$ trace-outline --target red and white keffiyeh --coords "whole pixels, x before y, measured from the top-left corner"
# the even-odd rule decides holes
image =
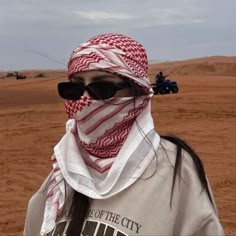
[[[137,117],[144,109],[147,105],[150,99],[149,96],[134,98],[135,97],[124,98],[113,98],[106,102],[102,101],[90,100],[90,97],[83,97],[77,102],[82,103],[80,111],[73,116],[76,121],[77,127],[76,132],[77,138],[80,142],[82,146],[89,155],[92,155],[101,159],[111,158],[117,156],[119,151],[127,137],[132,126]]]
[[[129,37],[123,35],[121,34],[110,33],[98,35],[92,38],[87,42],[82,44],[73,51],[71,55],[70,59],[68,63],[68,73],[69,77],[73,74],[78,72],[92,70],[102,70],[124,76],[132,80],[147,90],[152,91],[150,86],[150,82],[148,76],[148,64],[147,55],[145,50],[141,44]]]
[[[153,148],[156,150],[160,140],[159,135],[155,132],[152,118],[150,101],[152,94],[144,96],[136,97],[112,98],[105,101],[100,101],[94,100],[89,97],[83,96],[77,101],[65,101],[65,109],[71,119],[67,122],[66,133],[54,149],[53,162],[53,172],[49,185],[41,234],[43,235],[51,231],[55,225],[58,213],[65,203],[65,188],[63,180],[65,180],[67,191],[75,190],[94,199],[103,199],[108,198],[127,188],[141,176],[155,155]],[[73,51],[68,66],[68,76],[81,71],[98,70],[102,70],[124,76],[130,79],[142,87],[147,91],[152,91],[150,87],[149,80],[147,74],[148,65],[145,51],[142,45],[132,39],[120,34],[103,34],[93,38]],[[154,147],[150,148],[150,141]]]

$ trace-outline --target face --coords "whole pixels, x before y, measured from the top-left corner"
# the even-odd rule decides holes
[[[71,82],[80,83],[84,83],[84,85],[87,85],[93,82],[97,82],[106,81],[112,82],[116,84],[124,81],[124,79],[123,79],[117,75],[107,72],[99,71],[95,70],[93,71],[89,71],[79,72],[72,75],[70,79]],[[114,96],[115,97],[128,97],[133,96],[132,90],[131,87],[127,87],[117,91]],[[83,95],[85,96],[89,96],[88,92],[86,90]]]

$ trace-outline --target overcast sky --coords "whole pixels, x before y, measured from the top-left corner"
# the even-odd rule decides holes
[[[177,60],[215,55],[236,55],[236,0],[115,0],[42,0],[38,1],[28,0],[0,0],[0,71],[26,69],[48,69],[65,68],[69,55],[74,48],[94,35],[106,32],[119,32],[135,38],[139,42],[143,44],[147,51],[149,60]]]

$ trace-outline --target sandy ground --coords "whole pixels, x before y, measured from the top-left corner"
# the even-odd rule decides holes
[[[67,118],[64,112],[63,102],[57,95],[56,86],[59,81],[66,79],[63,73],[48,72],[46,78],[29,78],[25,80],[16,80],[12,78],[6,78],[0,79],[0,166],[0,187],[0,236],[22,235],[24,221],[28,200],[38,188],[51,169],[50,157],[52,153],[53,146],[59,141],[64,132],[64,126]],[[236,76],[214,75],[192,75],[184,71],[184,75],[179,73],[172,74],[170,78],[178,82],[180,89],[179,94],[159,95],[154,97],[152,103],[152,112],[154,117],[156,129],[160,134],[175,134],[188,141],[197,151],[204,163],[206,171],[214,193],[220,216],[226,235],[236,235],[236,157]],[[153,75],[154,69],[149,73]]]

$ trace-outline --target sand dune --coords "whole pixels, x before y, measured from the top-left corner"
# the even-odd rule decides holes
[[[157,64],[150,65],[150,73],[154,76],[157,71],[162,70],[166,73],[171,73],[181,75],[211,75],[232,76],[236,76],[236,57],[230,57],[216,56],[214,57],[207,57],[188,60],[171,62],[165,62]]]
[[[230,58],[230,62],[214,58],[215,62],[191,61],[185,63],[181,73],[173,73],[169,78],[177,81],[180,87],[180,93],[153,97],[152,109],[156,130],[162,134],[175,134],[188,141],[197,150],[203,161],[212,186],[218,208],[221,221],[227,235],[236,235],[236,187],[236,161],[234,157],[236,152],[236,77],[228,75],[217,67],[217,63],[230,64],[236,58]],[[64,71],[44,71],[46,78],[33,78],[40,71],[25,71],[28,77],[26,80],[0,79],[0,148],[1,152],[0,161],[1,171],[0,210],[2,216],[0,220],[0,236],[15,236],[22,235],[25,214],[28,201],[30,197],[38,188],[51,169],[51,163],[50,158],[53,146],[59,141],[64,132],[64,126],[67,118],[64,112],[63,102],[57,95],[56,85],[60,81],[67,79]],[[209,63],[214,65],[214,73],[207,76],[205,72],[200,76],[196,75],[200,72],[196,69],[199,63]],[[155,73],[162,65],[151,65],[150,70],[151,80]],[[165,65],[165,71],[171,71],[171,67],[179,66],[179,62],[172,62],[171,66]],[[235,66],[233,71],[235,73]]]

